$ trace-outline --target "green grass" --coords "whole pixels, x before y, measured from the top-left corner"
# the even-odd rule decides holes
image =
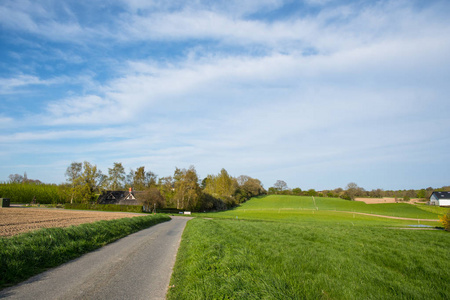
[[[424,204],[419,204],[416,206],[420,209],[430,212],[440,215],[444,215],[450,212],[450,208],[446,207],[433,206]]]
[[[7,238],[0,238],[0,289],[15,284],[41,272],[49,268],[54,267],[84,254],[125,236],[154,225],[171,219],[165,215],[152,215],[141,217],[125,218],[108,221],[103,221],[64,228],[56,228],[42,229],[27,233]]]
[[[104,204],[74,203],[72,204],[68,203],[64,205],[65,210],[66,209],[85,210],[106,211],[114,211],[129,212],[142,213],[144,208],[140,205],[124,205],[108,204]]]
[[[443,231],[409,230],[397,229],[410,224],[418,224],[408,220],[395,220],[334,211],[334,207],[348,211],[365,211],[365,205],[349,201],[337,199],[316,198],[317,211],[311,208],[312,197],[270,196],[251,200],[233,211],[204,214],[200,216],[211,219],[197,218],[188,222],[183,237],[172,277],[168,299],[448,299],[450,288],[448,281],[450,275],[450,234]],[[394,213],[407,217],[426,216],[437,220],[437,214],[423,211],[413,206],[383,204],[370,209],[379,214],[391,207]],[[424,222],[436,226],[439,222]]]
[[[244,212],[253,210],[260,211],[269,211],[288,210],[292,211],[299,210],[326,210],[341,211],[358,212],[408,218],[433,219],[438,219],[437,213],[423,210],[414,205],[403,203],[373,204],[368,204],[358,201],[351,201],[335,198],[314,197],[315,203],[312,197],[301,196],[271,195],[254,199],[243,204],[238,208],[233,211]]]

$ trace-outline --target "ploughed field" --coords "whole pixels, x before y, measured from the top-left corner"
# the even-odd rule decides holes
[[[42,228],[63,227],[68,227],[74,225],[79,225],[85,223],[90,223],[102,220],[110,220],[136,216],[142,216],[142,214],[108,212],[86,211],[77,211],[53,209],[18,208],[12,207],[10,208],[0,208],[0,237],[11,236],[30,231]]]

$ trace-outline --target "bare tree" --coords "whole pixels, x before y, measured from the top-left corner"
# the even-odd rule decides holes
[[[277,191],[281,192],[288,189],[288,187],[285,181],[281,180],[277,180],[275,184],[274,183],[274,187]]]

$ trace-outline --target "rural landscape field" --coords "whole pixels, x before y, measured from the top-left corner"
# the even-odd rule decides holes
[[[82,211],[59,210],[55,209],[17,208],[10,208],[6,209],[0,209],[0,237],[11,236],[42,228],[65,227],[95,222],[102,220],[111,220],[135,216],[144,216],[141,214],[130,214],[106,212]]]
[[[173,299],[448,299],[450,288],[448,281],[450,277],[450,237],[448,233],[434,228],[440,226],[438,214],[423,210],[418,206],[407,204],[369,204],[339,199],[273,195],[252,199],[233,210],[215,213],[197,214],[198,218],[190,221],[186,227],[175,267],[168,298]]]

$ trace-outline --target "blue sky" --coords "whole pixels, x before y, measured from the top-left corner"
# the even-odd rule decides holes
[[[224,167],[232,176],[247,175],[260,179],[267,189],[279,179],[286,181],[289,187],[332,189],[354,182],[367,189],[413,189],[450,185],[450,20],[450,1],[343,1],[321,0],[289,1],[278,0],[202,1],[117,0],[99,1],[4,1],[0,1],[0,181],[6,181],[9,174],[28,172],[27,177],[57,184],[65,181],[64,171],[72,161],[90,161],[106,173],[114,162],[122,162],[126,169],[144,166],[161,177],[171,175],[176,167],[195,166],[200,177],[217,173]]]

